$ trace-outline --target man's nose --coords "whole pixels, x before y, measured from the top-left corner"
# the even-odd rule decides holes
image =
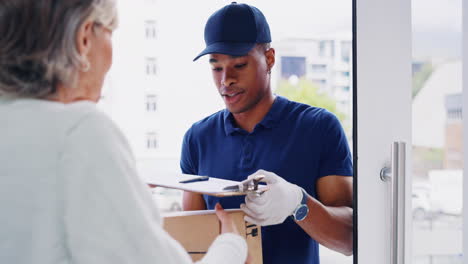
[[[236,83],[237,81],[237,77],[234,71],[226,69],[223,74],[223,79],[222,77],[221,83],[223,86],[228,87]]]

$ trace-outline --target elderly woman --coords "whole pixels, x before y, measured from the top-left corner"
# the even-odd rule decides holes
[[[104,78],[112,62],[112,32],[116,25],[115,2],[110,0],[1,0],[0,5],[0,235],[0,263],[99,263],[191,263],[190,257],[183,248],[162,229],[160,216],[152,201],[149,190],[137,177],[133,156],[125,138],[113,122],[96,108],[95,104],[99,99]],[[201,263],[243,263],[247,255],[246,242],[238,235],[234,225],[225,212],[218,208],[217,214],[222,223],[223,233],[215,241]]]

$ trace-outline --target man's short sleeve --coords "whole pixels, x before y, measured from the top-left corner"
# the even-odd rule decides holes
[[[352,176],[353,172],[352,162],[352,158],[345,133],[339,121],[335,115],[325,110],[322,116],[322,145],[320,161],[319,177],[322,177],[330,175]]]
[[[180,166],[183,174],[190,174],[197,175],[198,173],[198,167],[196,163],[194,161],[198,160],[195,158],[196,154],[195,150],[195,146],[192,145],[193,141],[192,140],[193,127],[191,127],[185,134],[183,139],[181,155]]]

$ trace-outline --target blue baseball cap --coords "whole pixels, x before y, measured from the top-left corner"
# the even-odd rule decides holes
[[[218,10],[210,16],[205,26],[204,36],[206,47],[193,61],[195,61],[203,55],[215,53],[224,54],[234,56],[241,56],[245,55],[258,43],[271,43],[271,38],[269,26],[265,17],[260,10],[255,7],[245,4],[239,4],[233,1],[232,3]]]

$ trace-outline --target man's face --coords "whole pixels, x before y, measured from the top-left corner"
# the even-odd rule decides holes
[[[274,51],[265,52],[255,46],[247,55],[239,57],[234,57],[229,55],[219,54],[210,54],[210,62],[214,81],[217,88],[225,103],[227,109],[234,114],[244,113],[254,108],[264,97],[270,93],[269,78],[267,60],[270,56],[274,56]]]

